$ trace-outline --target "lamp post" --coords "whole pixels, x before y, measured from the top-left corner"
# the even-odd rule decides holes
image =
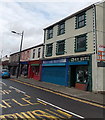
[[[21,32],[23,33],[18,33],[15,31],[11,31],[12,33],[20,35],[21,37],[20,50],[19,52],[18,63],[17,75],[16,77],[17,79],[19,75],[20,65],[20,61],[22,48],[23,39],[24,31]]]

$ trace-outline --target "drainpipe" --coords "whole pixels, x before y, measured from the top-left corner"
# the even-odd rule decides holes
[[[94,48],[95,62],[95,68],[96,72],[95,76],[97,77],[95,79],[96,83],[95,81],[96,87],[95,88],[97,91],[98,87],[98,76],[97,71],[98,73],[97,64],[97,31],[96,18],[96,6],[97,5],[93,4],[93,44]]]

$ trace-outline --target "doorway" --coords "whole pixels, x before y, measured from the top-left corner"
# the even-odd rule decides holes
[[[76,81],[76,66],[70,66],[70,87],[75,87]]]
[[[76,71],[76,81],[77,83],[86,84],[88,81],[88,66],[77,66]]]
[[[89,83],[88,82],[88,66],[86,65],[77,66],[79,65],[75,66],[77,65],[72,65],[74,66],[70,66],[70,87],[75,87],[76,85],[76,83],[85,84]]]

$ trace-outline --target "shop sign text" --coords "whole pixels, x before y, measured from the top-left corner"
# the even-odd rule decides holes
[[[87,56],[83,57],[76,57],[70,58],[70,62],[74,62],[83,61],[89,61],[90,57],[89,59],[89,56],[85,57]]]

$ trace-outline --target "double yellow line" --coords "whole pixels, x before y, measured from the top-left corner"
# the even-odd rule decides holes
[[[105,106],[103,105],[99,105],[101,104],[94,103],[84,100],[77,98],[66,95],[62,94],[58,92],[53,91],[48,89],[37,86],[26,83],[18,80],[12,79],[8,79],[11,80],[27,85],[35,88],[36,88],[49,92],[53,93],[57,95],[63,96],[64,97],[69,98],[73,100],[77,101],[91,105],[98,107],[103,108],[105,109]]]

